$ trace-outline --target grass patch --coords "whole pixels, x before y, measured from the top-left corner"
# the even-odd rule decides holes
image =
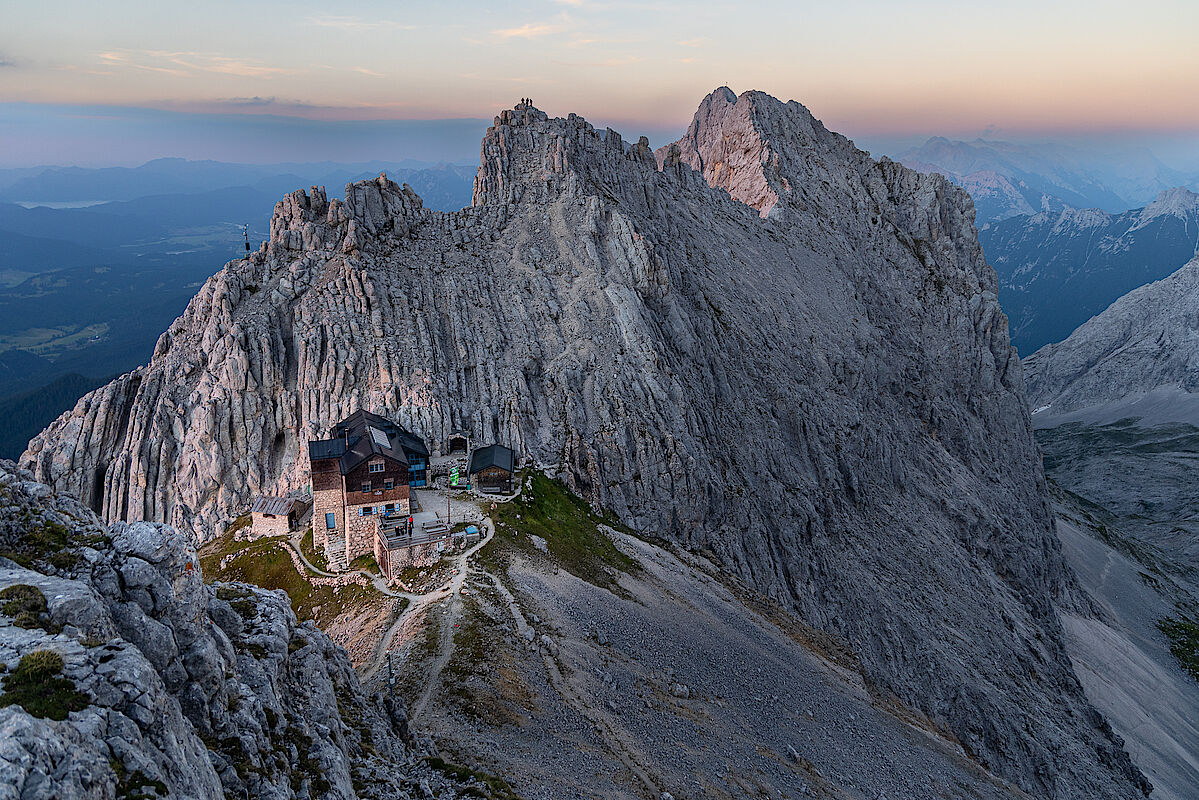
[[[17,667],[2,680],[6,692],[0,696],[0,706],[20,705],[32,716],[60,721],[65,720],[70,712],[84,709],[90,705],[90,697],[78,691],[71,680],[62,676],[64,664],[62,656],[52,650],[37,650],[22,657]]]
[[[409,708],[415,703],[425,686],[426,664],[436,657],[440,644],[440,627],[431,610],[425,613],[419,637],[411,645],[406,658],[402,662],[396,658],[395,688]]]
[[[519,796],[515,793],[507,782],[500,778],[468,767],[450,763],[436,756],[430,756],[425,759],[429,766],[461,783],[473,783],[481,785],[488,792],[483,796],[502,800],[520,800]]]
[[[466,598],[460,625],[453,633],[453,650],[441,674],[445,694],[456,699],[459,709],[493,729],[510,724],[524,726],[530,719],[524,711],[533,711],[535,707],[534,697],[516,669],[511,651],[503,636],[498,633],[498,621],[486,615],[474,595]]]
[[[54,624],[49,616],[47,602],[43,593],[35,586],[24,584],[14,584],[0,591],[0,612],[13,619],[15,626],[27,629],[41,629],[49,633],[57,633],[61,631],[61,626]]]
[[[415,593],[422,593],[433,589],[445,583],[453,574],[448,572],[451,563],[449,559],[442,557],[435,564],[424,567],[409,566],[399,572],[396,576],[398,581]]]
[[[328,562],[327,558],[323,552],[319,552],[315,546],[313,530],[311,526],[306,532],[300,543],[300,550],[309,563],[323,571],[328,571]]]
[[[216,594],[219,599],[224,600],[244,619],[251,620],[257,616],[257,606],[253,592],[237,586],[222,584],[217,587]]]
[[[15,549],[0,552],[0,556],[4,556],[27,568],[33,568],[36,562],[43,561],[60,570],[68,570],[78,562],[79,555],[69,549],[73,544],[70,530],[65,526],[54,521],[34,518],[30,515],[28,521],[28,527],[18,540]]]
[[[351,570],[362,570],[379,576],[381,572],[374,555],[370,554],[365,554],[356,558],[350,562],[349,566]]]
[[[251,515],[247,513],[239,516],[225,528],[225,534],[232,535],[245,528],[249,527],[252,523],[252,519]]]
[[[118,800],[148,800],[152,798],[169,797],[167,786],[159,780],[151,779],[139,770],[128,773],[120,761],[114,758],[109,762],[118,780],[117,793]]]
[[[388,599],[372,587],[352,584],[343,587],[315,586],[296,570],[292,557],[282,542],[274,539],[262,539],[250,542],[234,541],[234,532],[227,532],[200,549],[201,569],[206,582],[234,581],[247,583],[268,589],[280,589],[286,592],[299,621],[312,620],[323,628],[349,609],[364,609],[382,604]],[[229,558],[222,570],[220,563]]]
[[[1170,650],[1185,671],[1194,679],[1199,681],[1199,623],[1191,619],[1185,618],[1163,618],[1157,622],[1157,627],[1168,637],[1170,644]]]
[[[560,482],[535,471],[525,480],[530,482],[520,496],[507,503],[500,503],[491,515],[496,524],[496,536],[480,554],[485,564],[492,566],[506,547],[530,553],[539,552],[530,537],[534,535],[546,540],[549,557],[564,569],[583,580],[603,588],[611,588],[616,585],[615,577],[618,572],[634,572],[637,568],[636,562],[618,549],[610,537],[600,529],[600,525],[622,528],[612,517],[597,514],[584,500],[573,494]]]

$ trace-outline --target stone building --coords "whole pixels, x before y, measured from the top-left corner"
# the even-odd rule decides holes
[[[253,501],[250,511],[252,521],[249,538],[256,539],[266,536],[286,535],[297,530],[304,514],[308,508],[308,503],[301,498],[287,497],[259,496]]]
[[[313,496],[313,520],[314,546],[325,548],[330,565],[343,570],[354,558],[374,552],[375,540],[383,528],[404,532],[410,525],[410,487],[426,485],[429,451],[421,439],[381,416],[360,410],[336,425],[328,438],[309,442],[310,472]]]
[[[447,437],[445,455],[450,456],[458,454],[465,454],[469,452],[470,442],[470,436],[466,431],[460,430],[455,430]]]
[[[400,572],[409,567],[421,567],[430,566],[438,562],[444,553],[452,547],[452,536],[448,526],[440,522],[425,523],[419,527],[406,529],[381,527],[375,539],[375,557],[384,578],[389,582],[393,582]]]

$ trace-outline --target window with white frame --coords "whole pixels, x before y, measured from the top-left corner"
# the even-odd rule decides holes
[[[380,473],[384,471],[385,467],[384,463],[381,461],[377,462],[369,464],[369,473]]]
[[[361,491],[365,493],[366,492],[370,492],[373,484],[369,481],[365,481],[367,482],[362,482],[361,487]]]
[[[386,478],[384,482],[384,490],[390,490],[394,489],[394,479],[390,478]]]

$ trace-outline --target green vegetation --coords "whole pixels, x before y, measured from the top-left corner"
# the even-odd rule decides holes
[[[495,776],[463,766],[449,763],[438,757],[432,756],[425,759],[429,766],[460,782],[467,783],[473,782],[481,785],[487,791],[481,796],[505,800],[520,800],[520,798],[504,780]]]
[[[577,577],[603,588],[614,588],[616,572],[633,572],[637,567],[636,562],[621,552],[599,526],[606,525],[618,529],[624,529],[613,517],[597,514],[585,501],[571,493],[561,482],[551,479],[539,472],[532,472],[531,486],[515,499],[506,503],[500,503],[491,515],[496,524],[496,536],[480,554],[483,561],[493,566],[505,549],[514,549],[531,554],[540,553],[530,537],[536,535],[546,540],[549,557],[564,569]]]
[[[319,763],[310,755],[315,740],[305,734],[298,728],[289,724],[284,736],[285,741],[294,746],[297,752],[296,765],[291,774],[290,784],[293,792],[299,793],[303,786],[303,780],[308,779],[316,793],[322,794],[332,787],[324,777]]]
[[[52,650],[37,650],[22,657],[16,669],[3,678],[5,693],[0,696],[0,706],[20,705],[32,716],[60,721],[66,719],[69,713],[87,708],[90,704],[88,696],[78,691],[71,680],[61,675],[64,665],[61,655]]]
[[[472,674],[484,674],[488,669],[488,657],[493,648],[494,642],[489,642],[487,632],[495,626],[486,626],[477,601],[472,597],[465,597],[464,602],[464,609],[459,626],[453,633],[453,647],[451,655],[442,672],[443,676],[452,679],[464,679]]]
[[[69,549],[72,545],[70,530],[62,524],[28,515],[26,530],[19,540],[15,549],[0,552],[4,556],[27,568],[32,568],[35,562],[43,561],[60,570],[68,570],[77,563],[79,555]]]
[[[252,518],[250,514],[242,514],[226,527],[225,534],[235,534],[239,531],[252,525]]]
[[[308,562],[320,570],[324,571],[328,571],[328,562],[324,553],[317,550],[314,543],[313,529],[309,527],[301,541],[300,546],[300,550]]]
[[[440,575],[442,571],[448,569],[450,563],[449,559],[442,557],[434,564],[424,567],[409,566],[399,572],[395,577],[405,586],[416,592],[426,591],[434,588],[432,584],[448,579],[448,573],[444,576]]]
[[[1178,660],[1183,669],[1193,678],[1199,682],[1199,624],[1194,619],[1182,618],[1164,618],[1158,621],[1157,626],[1169,639],[1171,652]]]
[[[257,617],[257,606],[253,592],[244,588],[227,584],[217,586],[216,594],[219,599],[224,600],[241,616],[247,620]]]
[[[277,539],[263,539],[250,542],[234,540],[235,530],[227,530],[225,534],[200,547],[200,565],[206,582],[213,583],[229,581],[249,583],[266,589],[281,589],[287,593],[294,611],[300,620],[313,620],[322,628],[349,609],[362,609],[383,604],[388,599],[372,587],[351,584],[343,587],[315,586],[297,571],[286,545]],[[228,556],[233,556],[222,570],[221,563]]]
[[[60,377],[33,391],[0,401],[0,419],[4,419],[4,425],[0,427],[0,458],[18,459],[30,440],[62,413],[71,409],[78,399],[92,389],[108,382],[109,378],[88,378],[75,372]]]
[[[425,614],[419,638],[412,645],[402,667],[396,676],[396,690],[410,707],[417,699],[425,686],[424,679],[427,663],[437,656],[440,646],[440,626],[434,614]]]
[[[139,770],[127,774],[123,764],[117,759],[113,758],[108,762],[116,775],[118,783],[117,792],[117,797],[123,800],[148,800],[152,798],[169,796],[167,787],[162,781],[151,779]]]
[[[47,602],[43,593],[37,587],[26,584],[14,584],[0,591],[0,612],[13,619],[15,626],[28,629],[40,628],[49,633],[58,633],[62,627],[56,624],[49,618]]]
[[[513,654],[499,628],[499,621],[485,612],[477,596],[488,596],[488,604],[493,610],[501,600],[496,592],[478,588],[478,593],[464,597],[464,608],[459,627],[453,631],[453,648],[441,674],[444,695],[456,699],[459,710],[491,728],[513,725],[523,726],[529,722],[529,713],[536,707],[535,699],[515,666]],[[434,634],[433,645],[434,651],[439,643]]]
[[[372,554],[365,554],[352,560],[349,565],[351,570],[362,570],[377,575],[382,574],[375,558]]]

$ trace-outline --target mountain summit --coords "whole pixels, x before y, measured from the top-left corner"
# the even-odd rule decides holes
[[[846,643],[878,701],[908,708],[993,774],[1038,797],[1135,797],[1146,787],[1115,735],[1087,701],[1070,665],[1054,603],[1086,605],[1059,553],[1017,359],[996,299],[996,279],[977,242],[971,199],[945,179],[868,157],[796,104],[720,88],[704,101],[684,138],[657,154],[573,115],[554,119],[525,102],[499,114],[483,139],[472,207],[451,213],[430,212],[413,192],[383,177],[346,186],[344,200],[329,199],[323,189],[291,193],[276,207],[267,243],[211,278],[159,342],[151,363],[90,394],[33,441],[21,461],[42,480],[77,494],[108,519],[167,520],[209,538],[256,493],[281,493],[307,482],[302,446],[358,407],[380,411],[434,443],[463,428],[478,441],[501,441],[634,529],[713,554],[720,567]]]

